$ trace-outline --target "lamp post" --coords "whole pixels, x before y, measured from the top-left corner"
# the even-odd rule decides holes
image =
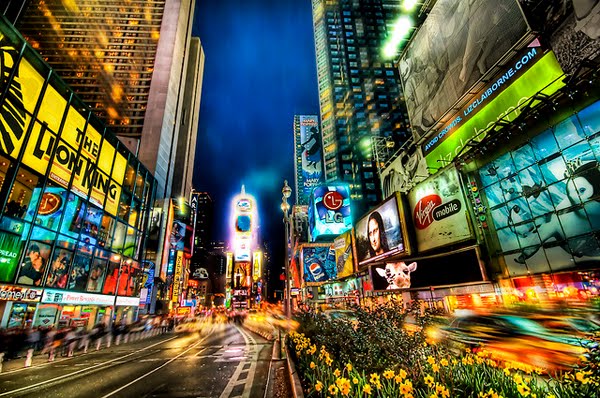
[[[283,212],[284,218],[283,218],[285,233],[285,311],[287,319],[291,318],[291,303],[290,286],[289,263],[289,256],[288,247],[290,218],[289,214],[290,206],[287,200],[291,195],[292,191],[291,187],[288,184],[287,180],[284,180],[284,185],[282,189],[282,199],[281,208]]]

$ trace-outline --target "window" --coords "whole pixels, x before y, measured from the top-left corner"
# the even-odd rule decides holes
[[[39,194],[42,184],[37,174],[30,171],[22,165],[17,172],[17,176],[4,211],[5,215],[10,217],[23,219],[26,213],[30,211],[33,216],[40,196]],[[34,191],[38,193],[34,196]]]

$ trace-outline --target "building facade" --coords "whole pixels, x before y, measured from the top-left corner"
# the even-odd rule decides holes
[[[142,261],[150,208],[155,196],[156,184],[152,175],[84,103],[9,23],[2,19],[0,25],[2,36],[2,75],[0,85],[0,117],[2,121],[2,135],[0,147],[0,205],[2,212],[0,223],[0,312],[2,316],[0,327],[51,326],[81,326],[90,328],[97,322],[107,322],[111,319],[130,321],[136,316],[144,269]]]
[[[185,111],[184,96],[188,79],[188,58],[191,53],[198,68],[189,72],[201,76],[201,48],[198,56],[198,43],[191,45],[191,27],[195,2],[189,0],[157,0],[129,3],[116,0],[104,0],[100,2],[89,0],[67,3],[57,0],[36,0],[30,2],[26,11],[21,14],[17,27],[30,43],[87,104],[93,108],[97,116],[113,129],[117,135],[154,175],[157,181],[157,197],[170,198],[179,136],[188,144],[190,139],[189,131],[197,126],[195,119],[198,108]],[[190,90],[199,90],[198,77],[190,76]],[[199,107],[199,94],[192,99],[191,107]],[[188,154],[182,154],[183,163],[193,158]]]
[[[386,160],[375,155],[374,144],[382,140],[398,149],[410,136],[408,117],[404,107],[398,70],[391,60],[386,60],[382,54],[382,47],[400,10],[397,1],[375,0],[352,1],[348,0],[313,0],[312,4],[320,111],[325,178],[326,182],[340,181],[350,184],[352,199],[360,214],[378,203],[382,198],[377,164]]]

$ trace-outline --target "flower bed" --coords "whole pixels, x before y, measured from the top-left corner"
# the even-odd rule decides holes
[[[422,398],[475,397],[479,398],[514,397],[600,397],[600,372],[598,366],[600,357],[596,349],[589,353],[589,358],[570,371],[550,376],[542,374],[542,370],[514,363],[500,363],[492,359],[484,348],[476,353],[466,352],[455,354],[442,345],[428,343],[426,332],[430,316],[412,313],[420,327],[418,332],[406,330],[403,324],[408,313],[394,305],[379,307],[374,311],[356,310],[357,322],[334,321],[311,314],[301,317],[300,330],[289,334],[288,344],[302,380],[305,393],[309,397],[417,397]]]

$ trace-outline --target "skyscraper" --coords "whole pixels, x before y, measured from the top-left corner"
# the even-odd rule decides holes
[[[386,159],[376,152],[376,146],[385,141],[385,147],[393,146],[397,149],[411,136],[408,118],[403,102],[399,74],[392,61],[384,58],[383,53],[384,42],[389,34],[394,21],[400,13],[400,7],[397,0],[312,0],[315,44],[324,158],[325,178],[327,182],[340,181],[350,184],[352,199],[359,215],[382,200],[377,163],[384,163]]]
[[[307,205],[312,189],[324,181],[323,172],[322,138],[320,133],[318,116],[314,115],[294,115],[294,137],[295,159],[294,163],[295,173],[295,180],[296,204],[303,205]]]
[[[113,131],[157,178],[157,197],[170,197],[178,139],[183,128],[191,129],[196,123],[185,123],[186,115],[197,114],[198,109],[184,110],[184,95],[188,71],[187,65],[190,52],[191,28],[195,1],[189,0],[155,0],[124,2],[120,0],[81,0],[77,1],[45,0],[32,0],[16,26],[31,44],[55,70]]]

